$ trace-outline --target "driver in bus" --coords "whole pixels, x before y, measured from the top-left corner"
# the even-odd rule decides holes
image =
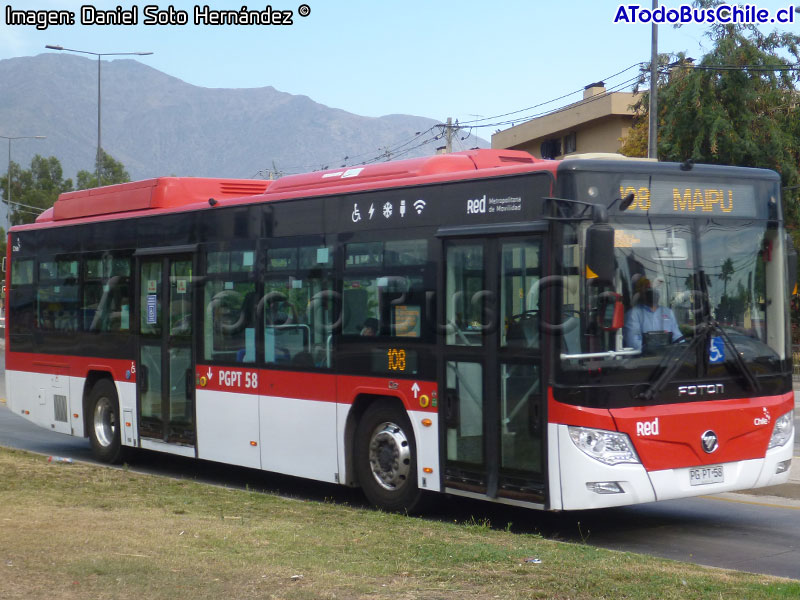
[[[668,307],[659,305],[659,295],[646,277],[642,276],[635,282],[634,305],[626,314],[623,331],[623,338],[624,346],[638,350],[642,350],[645,334],[652,332],[662,332],[671,335],[671,342],[675,342],[682,337],[673,311]]]

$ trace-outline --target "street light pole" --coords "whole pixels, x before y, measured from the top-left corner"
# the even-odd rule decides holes
[[[97,55],[98,77],[98,99],[97,103],[98,107],[97,130],[98,130],[97,137],[96,172],[97,182],[97,187],[101,186],[100,174],[101,170],[100,166],[101,164],[101,55]]]
[[[7,196],[6,200],[7,204],[6,219],[5,227],[6,235],[10,227],[10,213],[12,201],[11,194],[12,194],[11,189],[12,189],[11,182],[11,144],[12,140],[29,139],[46,139],[46,136],[4,136],[0,135],[0,138],[8,140],[8,158],[7,181]]]
[[[648,158],[653,158],[657,160],[658,128],[658,110],[657,93],[658,73],[657,69],[658,57],[658,26],[653,19],[651,34],[651,53],[650,76],[649,110],[648,145]],[[652,0],[653,13],[658,8],[658,0]]]
[[[100,179],[102,150],[101,149],[101,58],[104,56],[141,56],[152,55],[154,52],[122,52],[100,53],[89,51],[66,48],[55,45],[46,45],[45,48],[54,50],[87,54],[97,56],[97,74],[98,88],[97,95],[98,99],[97,104],[97,140],[96,169],[97,187],[101,185]]]

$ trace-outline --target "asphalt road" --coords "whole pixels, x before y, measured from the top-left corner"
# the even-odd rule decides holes
[[[499,528],[505,528],[510,522],[512,532],[537,533],[552,539],[580,542],[611,549],[641,553],[705,565],[786,577],[800,580],[800,501],[783,497],[734,494],[713,496],[662,502],[623,508],[571,513],[542,513],[457,498],[443,499],[437,512],[424,518],[454,520],[486,519]],[[157,475],[189,478],[217,485],[267,491],[304,499],[332,501],[350,505],[366,506],[358,490],[247,469],[142,451],[132,457],[130,468]],[[88,441],[63,435],[39,428],[12,414],[4,403],[0,403],[0,445],[92,462]],[[800,490],[800,457],[794,465],[796,482],[786,488]],[[5,390],[4,363],[0,367],[0,390]],[[776,488],[771,493],[783,493]]]

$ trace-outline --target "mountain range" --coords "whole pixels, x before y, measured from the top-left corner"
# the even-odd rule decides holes
[[[102,148],[124,165],[133,180],[167,175],[248,178],[266,177],[270,171],[300,172],[378,160],[388,150],[392,158],[431,155],[443,140],[420,144],[442,132],[434,118],[395,114],[375,118],[361,116],[318,103],[306,96],[289,94],[270,87],[243,89],[220,89],[195,86],[133,60],[102,61]],[[12,159],[27,169],[34,154],[58,157],[66,178],[74,178],[79,169],[93,171],[97,145],[97,61],[65,53],[47,53],[36,56],[0,60],[0,136],[46,136],[46,140],[16,140],[12,148]],[[471,136],[459,143],[465,148],[489,145],[483,140]]]

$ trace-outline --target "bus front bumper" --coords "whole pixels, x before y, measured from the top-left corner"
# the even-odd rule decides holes
[[[551,508],[558,510],[579,510],[611,507],[736,491],[788,483],[794,444],[794,436],[782,446],[768,450],[764,458],[692,467],[669,469],[648,472],[642,464],[627,464],[607,465],[586,455],[571,441],[567,425],[550,424],[550,433],[557,441],[558,452],[550,457],[556,464],[551,464]]]

